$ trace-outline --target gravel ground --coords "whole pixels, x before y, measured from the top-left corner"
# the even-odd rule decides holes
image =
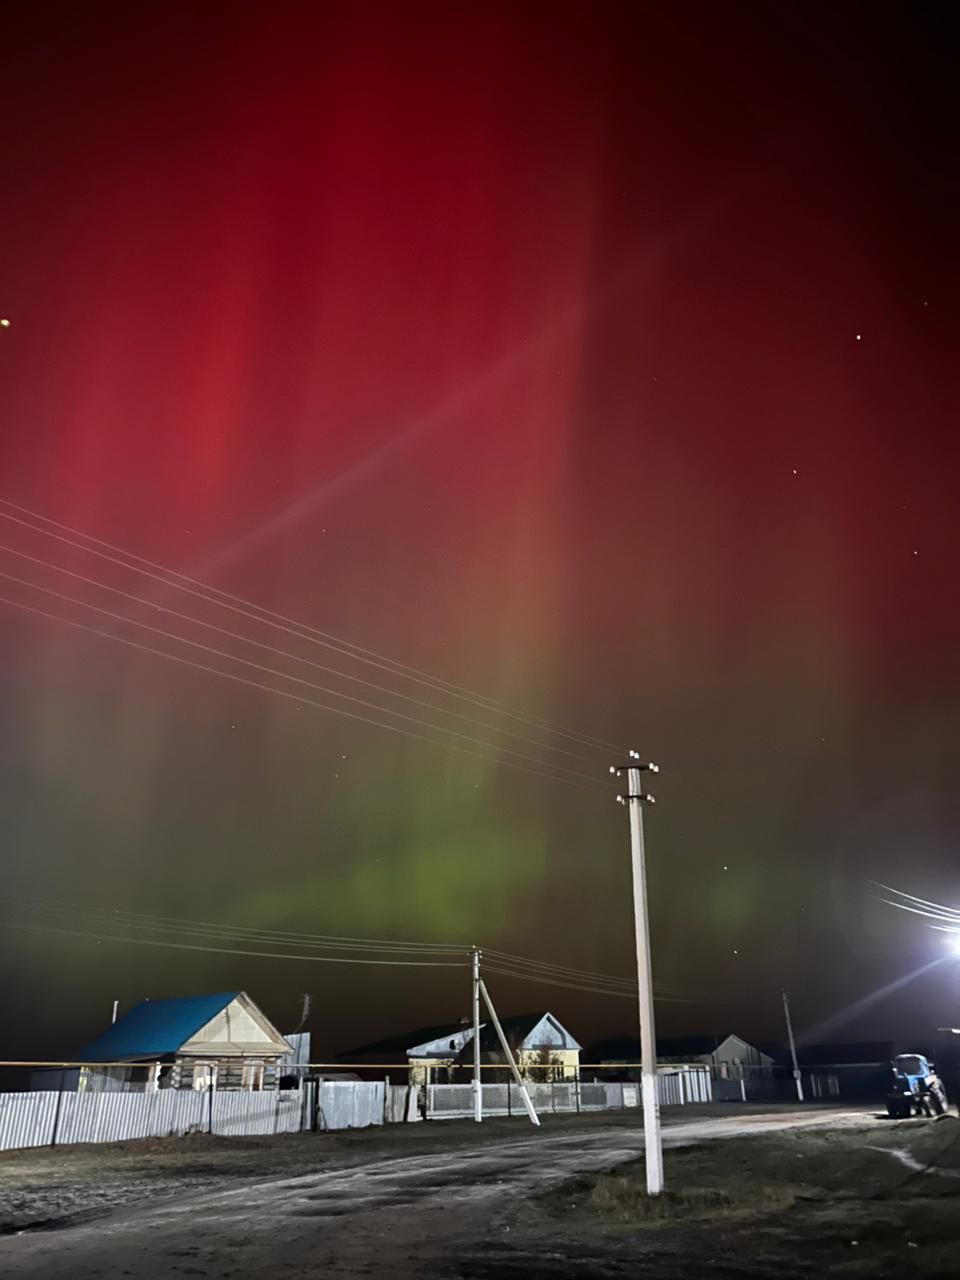
[[[72,1220],[56,1229],[24,1231],[0,1239],[0,1272],[6,1280],[161,1280],[188,1275],[253,1280],[307,1280],[385,1276],[392,1280],[510,1278],[619,1277],[633,1255],[606,1222],[586,1223],[536,1197],[567,1183],[636,1162],[643,1146],[637,1114],[615,1117],[548,1117],[538,1131],[517,1120],[491,1121],[482,1126],[444,1123],[353,1134],[220,1143],[203,1139],[125,1147],[38,1153],[2,1162],[2,1181],[13,1195],[31,1197],[35,1216],[42,1206],[67,1205]],[[768,1108],[760,1115],[733,1106],[706,1117],[693,1107],[671,1116],[665,1128],[668,1176],[683,1144],[750,1145],[764,1135],[811,1125],[858,1133],[865,1123],[864,1114]],[[99,1185],[95,1205],[87,1199],[91,1179]],[[94,1211],[102,1216],[86,1223],[75,1216]],[[112,1195],[114,1208],[106,1215],[103,1201]],[[142,1198],[144,1180],[153,1188],[149,1199]]]
[[[511,1235],[485,1249],[480,1269],[463,1275],[506,1278],[535,1272],[546,1240],[554,1256],[574,1261],[568,1274],[594,1277],[634,1275],[667,1280],[694,1275],[750,1277],[754,1280],[797,1280],[824,1275],[878,1278],[954,1280],[960,1273],[960,1236],[956,1215],[960,1202],[960,1123],[952,1116],[938,1120],[800,1129],[723,1143],[698,1144],[668,1155],[671,1190],[654,1202],[645,1195],[642,1164],[634,1162],[609,1171],[577,1178],[527,1203],[514,1215]]]
[[[249,1181],[303,1176],[332,1167],[347,1168],[390,1152],[420,1154],[499,1141],[529,1132],[525,1121],[495,1117],[478,1126],[472,1122],[450,1121],[388,1126],[366,1130],[242,1139],[194,1135],[179,1139],[153,1139],[123,1143],[28,1149],[0,1154],[0,1236],[24,1230],[54,1229],[103,1216],[122,1206],[161,1201]],[[607,1129],[633,1131],[640,1125],[640,1114],[635,1111],[575,1116],[545,1116],[550,1131],[595,1133]],[[696,1114],[703,1118],[746,1114],[775,1115],[790,1108],[774,1106],[743,1108],[727,1106],[696,1107]],[[688,1119],[692,1108],[663,1113],[665,1127]]]

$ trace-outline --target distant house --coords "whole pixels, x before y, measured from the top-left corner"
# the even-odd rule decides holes
[[[547,1012],[501,1018],[502,1030],[522,1076],[532,1081],[560,1081],[578,1078],[581,1046],[553,1015]],[[480,1026],[481,1063],[486,1066],[501,1067],[507,1062],[492,1022]],[[472,1035],[469,1044],[461,1051],[460,1060],[464,1065],[472,1056]],[[502,1070],[488,1073],[491,1080],[504,1081],[508,1078]]]
[[[78,1091],[151,1091],[168,1088],[177,1089],[259,1090],[276,1088],[282,1063],[290,1061],[292,1047],[245,992],[230,992],[218,994],[142,1001],[77,1055],[78,1061],[88,1064],[79,1070]]]
[[[759,1075],[772,1077],[776,1063],[773,1057],[735,1035],[699,1035],[657,1041],[657,1067],[690,1064],[710,1066],[714,1079],[754,1079]],[[598,1079],[637,1078],[640,1072],[634,1067],[623,1067],[618,1073],[615,1064],[637,1064],[640,1060],[640,1044],[637,1038],[617,1037],[596,1043],[589,1052],[590,1061],[604,1066],[610,1063],[610,1070],[600,1071]]]
[[[343,1061],[348,1067],[383,1068],[386,1075],[407,1069],[410,1084],[446,1082],[452,1078],[451,1072],[465,1043],[472,1040],[473,1029],[469,1021],[428,1026],[367,1044],[339,1056],[338,1061]]]
[[[405,1062],[410,1084],[455,1082],[468,1078],[472,1069],[473,1051],[473,1027],[469,1021],[428,1027],[366,1045],[340,1056],[346,1063],[356,1066],[401,1067]],[[575,1078],[578,1072],[581,1046],[549,1011],[501,1019],[501,1026],[521,1071],[527,1078],[541,1080]],[[505,1065],[505,1058],[492,1023],[481,1023],[480,1034],[481,1059],[489,1078],[506,1079],[504,1072],[495,1068]]]
[[[715,1078],[737,1080],[754,1079],[759,1075],[772,1075],[776,1064],[773,1057],[733,1034],[722,1036],[698,1036],[661,1040],[657,1044],[658,1061],[662,1063],[685,1063],[694,1062],[711,1066]]]

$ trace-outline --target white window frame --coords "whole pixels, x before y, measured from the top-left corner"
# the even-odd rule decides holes
[[[241,1070],[241,1091],[259,1092],[263,1090],[265,1069],[265,1063],[261,1060],[243,1060]]]
[[[215,1062],[207,1061],[196,1061],[193,1063],[192,1088],[198,1092],[207,1092],[215,1085],[217,1073],[217,1067]]]

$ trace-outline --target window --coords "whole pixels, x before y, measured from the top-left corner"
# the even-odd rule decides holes
[[[209,1062],[196,1062],[193,1067],[192,1086],[194,1090],[205,1092],[213,1086],[216,1078],[216,1065]]]
[[[246,1091],[261,1091],[263,1087],[264,1066],[263,1062],[244,1062],[242,1066],[241,1088]]]

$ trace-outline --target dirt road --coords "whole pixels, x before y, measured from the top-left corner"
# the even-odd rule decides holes
[[[187,1276],[263,1280],[369,1276],[406,1280],[416,1277],[507,1277],[501,1265],[491,1271],[485,1246],[510,1231],[509,1214],[520,1200],[569,1178],[636,1159],[643,1141],[636,1127],[551,1127],[548,1122],[540,1131],[517,1128],[496,1141],[460,1142],[427,1153],[395,1146],[387,1158],[371,1149],[369,1160],[327,1160],[321,1169],[292,1178],[273,1175],[220,1190],[137,1204],[93,1222],[45,1232],[26,1232],[0,1240],[0,1275],[45,1280],[111,1280],[114,1276],[143,1280]],[[665,1128],[667,1147],[817,1125],[864,1125],[864,1112],[803,1112],[688,1120]],[[546,1253],[524,1275],[592,1275]]]

